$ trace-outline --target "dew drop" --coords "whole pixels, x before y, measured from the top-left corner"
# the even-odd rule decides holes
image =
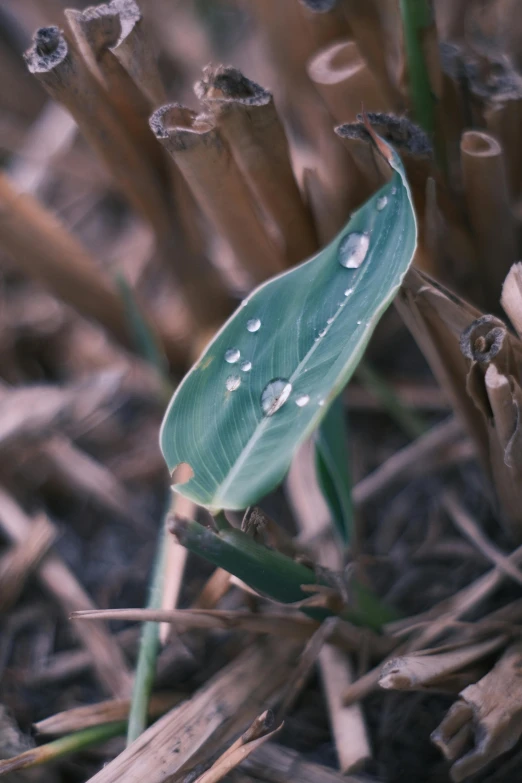
[[[261,406],[263,411],[267,416],[271,416],[285,404],[289,397],[292,390],[292,385],[288,380],[281,378],[275,378],[266,385],[261,396]]]
[[[358,268],[363,262],[367,254],[370,242],[369,237],[366,233],[352,232],[344,237],[339,245],[338,254],[339,263],[346,268]]]
[[[361,325],[362,323],[361,319],[360,321],[359,319],[357,322],[357,325]]]
[[[240,353],[239,349],[235,348],[230,348],[225,353],[225,361],[231,364],[236,363],[240,357]]]
[[[298,407],[303,407],[307,405],[310,399],[309,395],[305,394],[301,395],[300,395],[296,398],[295,402]]]
[[[376,206],[377,211],[381,211],[386,207],[388,203],[388,199],[387,196],[382,196],[377,199]]]
[[[324,404],[324,399],[319,399],[318,404],[319,406],[323,406]]]
[[[261,323],[260,319],[256,318],[252,318],[247,321],[246,327],[248,331],[252,333],[256,332],[260,329],[261,325]]]
[[[327,319],[327,324],[329,324],[333,323],[334,319],[334,317],[331,317]]]
[[[392,187],[391,192],[392,195],[396,195],[397,193],[397,187],[393,186],[395,187]]]
[[[349,288],[345,290],[344,295],[345,296],[350,296],[353,292],[354,289],[353,288]]]
[[[234,391],[238,389],[241,383],[240,377],[236,375],[230,375],[226,380],[226,389],[229,391]]]
[[[321,330],[320,330],[318,334],[319,337],[324,337],[327,331],[327,329],[325,328]]]
[[[247,360],[240,363],[240,369],[244,372],[249,372],[252,368],[252,363]]]

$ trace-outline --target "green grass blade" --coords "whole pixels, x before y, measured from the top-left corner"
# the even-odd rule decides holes
[[[195,475],[176,490],[209,509],[243,509],[254,504],[281,481],[289,467],[295,449],[318,426],[331,403],[350,379],[380,318],[393,299],[412,260],[416,245],[416,223],[409,189],[400,159],[383,141],[379,141],[394,171],[390,181],[353,215],[348,225],[324,250],[305,263],[273,279],[254,291],[224,326],[175,392],[161,428],[161,448],[171,471],[180,463],[189,463]],[[270,383],[275,379],[283,379],[291,393],[285,403],[271,408],[273,415],[267,415],[262,406],[263,393],[282,403],[284,395],[278,397]],[[347,243],[356,240],[357,252],[351,259],[350,269],[338,262]]]
[[[8,774],[17,770],[21,770],[53,762],[61,757],[80,751],[97,744],[104,742],[125,732],[126,721],[118,721],[111,723],[106,723],[87,728],[36,747],[14,757],[0,760],[0,776]]]
[[[154,333],[143,315],[132,290],[128,283],[120,272],[115,277],[116,282],[124,307],[130,330],[133,337],[135,349],[139,356],[155,368],[162,379],[168,379],[168,362]]]
[[[381,374],[374,370],[367,362],[363,360],[357,369],[357,377],[364,387],[377,399],[381,402],[383,408],[405,434],[412,439],[416,439],[425,433],[428,428],[423,418],[416,411],[409,408],[402,402],[392,387]]]
[[[344,409],[341,398],[337,398],[332,405],[317,430],[315,441],[315,451],[316,473],[319,485],[330,510],[335,527],[343,546],[349,546],[353,527],[353,508],[351,498],[350,458],[347,441],[347,428]]]
[[[159,623],[153,622],[147,622],[143,624],[135,673],[127,730],[127,745],[131,744],[146,729],[150,695],[153,687],[159,646]],[[171,493],[169,493],[168,503],[158,536],[158,542],[156,556],[152,576],[148,603],[146,608],[157,609],[161,608],[166,556],[166,541],[168,534],[165,523],[166,516],[170,509]]]
[[[408,65],[408,76],[410,97],[413,107],[413,112],[415,120],[432,138],[435,130],[435,111],[436,99],[431,87],[428,69],[423,48],[423,38],[424,30],[433,24],[433,13],[430,0],[400,0],[400,6],[403,24],[405,46]]]

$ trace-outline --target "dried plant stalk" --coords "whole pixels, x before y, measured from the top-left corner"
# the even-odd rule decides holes
[[[308,73],[311,80],[315,85],[337,123],[355,122],[360,111],[374,112],[391,110],[391,106],[382,93],[379,84],[363,59],[355,41],[349,40],[335,43],[317,53],[308,64]]]
[[[282,729],[283,723],[272,730],[268,730],[274,721],[270,712],[265,712],[257,718],[245,733],[213,764],[211,768],[197,778],[196,783],[217,783],[246,759],[249,755],[275,736]]]
[[[158,183],[168,187],[168,168],[165,164],[164,154],[149,128],[148,119],[154,107],[165,98],[159,75],[152,56],[152,47],[144,36],[140,11],[134,0],[112,0],[112,2],[81,11],[69,9],[64,12],[78,47],[91,71],[104,87],[107,97],[114,107],[129,134],[138,148],[142,156],[146,156],[158,175]],[[141,83],[135,82],[125,65],[132,66],[133,59],[137,61],[134,71],[141,71],[140,54],[147,57],[146,71],[148,84],[152,78],[152,92],[159,100],[151,100],[152,95],[142,92]],[[142,44],[136,48],[133,33],[139,32]],[[131,57],[124,58],[125,66],[121,61],[122,55],[131,48]]]
[[[150,224],[164,233],[165,210],[156,176],[133,143],[100,84],[88,69],[78,50],[70,44],[57,27],[40,28],[35,34],[33,47],[24,55],[29,69],[42,84],[50,95],[70,111],[82,132],[111,172],[129,200],[140,214],[144,216]]]
[[[359,705],[344,705],[343,694],[352,684],[354,677],[350,660],[338,650],[330,646],[339,626],[337,622],[332,628],[332,635],[318,653],[318,661],[340,768],[344,774],[358,768],[372,755],[363,712]],[[315,464],[315,445],[310,439],[301,446],[292,465],[287,481],[289,499],[300,528],[301,536],[308,540],[315,541],[319,562],[336,572],[341,571],[343,564],[340,550],[331,539],[325,539],[324,535],[331,527],[330,513],[317,483]]]
[[[157,137],[173,157],[194,194],[203,211],[218,231],[228,242],[240,263],[259,281],[282,270],[285,266],[282,257],[268,235],[259,215],[248,187],[227,143],[211,120],[177,104],[169,104],[156,111],[151,118],[151,126]]]
[[[65,734],[106,723],[125,720],[128,716],[130,704],[129,700],[119,699],[117,700],[109,700],[83,706],[75,707],[56,714],[33,724],[33,728],[41,735],[56,735]],[[149,705],[149,717],[158,717],[184,699],[185,695],[181,693],[159,693],[152,695]]]
[[[341,4],[343,8],[354,39],[362,56],[374,75],[394,112],[398,114],[402,113],[406,107],[401,81],[404,70],[403,35],[401,22],[396,2],[392,0],[342,0]]]
[[[121,781],[127,783],[140,783],[145,779],[150,783],[161,783],[167,779],[179,780],[198,763],[203,763],[234,734],[245,729],[273,698],[288,677],[296,651],[296,646],[278,643],[278,646],[257,644],[247,649],[203,686],[186,702],[165,715],[142,734],[137,740],[92,778],[90,783],[115,783]]]
[[[499,140],[504,152],[505,158],[509,163],[507,169],[510,197],[518,203],[522,195],[521,179],[522,173],[522,153],[519,142],[519,131],[522,121],[522,91],[519,86],[519,94],[516,100],[503,100],[501,96],[485,109],[484,117],[488,131]]]
[[[461,160],[466,203],[477,248],[477,257],[480,263],[480,275],[482,286],[482,303],[486,310],[494,312],[498,309],[498,303],[503,281],[517,254],[515,225],[511,212],[503,153],[500,145],[494,137],[483,132],[473,130],[464,133],[461,142]]]
[[[296,751],[274,743],[267,743],[257,750],[243,763],[242,768],[249,776],[247,781],[259,780],[269,783],[319,783],[365,783],[366,777],[355,775],[344,775],[334,770],[306,760]],[[243,778],[240,783],[247,783]]]
[[[452,706],[440,725],[432,734],[432,739],[448,760],[455,762],[451,768],[451,779],[457,783],[478,772],[500,755],[511,749],[522,735],[522,698],[520,672],[522,661],[522,645],[518,642],[509,647],[493,669],[478,682],[467,687],[460,694],[461,699]],[[473,747],[469,751],[470,740]]]
[[[502,290],[501,303],[504,310],[510,319],[519,337],[522,339],[522,263],[518,262],[512,266],[504,282]]]
[[[105,690],[117,697],[127,697],[130,685],[130,676],[121,650],[102,623],[99,622],[86,629],[81,623],[75,623],[75,629],[82,642],[91,655],[96,673]],[[38,569],[39,578],[58,601],[66,616],[79,609],[94,609],[92,602],[72,573],[56,554],[51,553],[45,557]],[[33,524],[20,508],[6,492],[0,489],[0,525],[11,541],[21,543],[32,534]]]
[[[115,609],[107,610],[90,610],[79,612],[74,615],[75,619],[84,620],[100,618],[117,620],[162,622],[172,624],[179,632],[190,629],[211,629],[237,630],[261,634],[274,634],[282,638],[286,637],[304,643],[318,630],[319,624],[299,614],[270,612],[262,615],[246,611],[208,610],[195,609],[179,610]],[[377,658],[389,652],[392,642],[367,629],[360,629],[345,621],[340,621],[331,632],[329,642],[343,650],[353,652],[363,644],[367,647],[370,655]]]
[[[468,371],[468,364],[460,349],[459,339],[462,332],[480,315],[479,311],[450,292],[423,273],[411,269],[407,275],[400,293],[395,302],[397,309],[418,343],[439,383],[452,401],[454,408],[461,417],[470,435],[476,444],[478,455],[485,469],[489,474],[489,440],[484,420],[466,391],[466,379]]]
[[[507,642],[507,636],[496,636],[494,638],[468,645],[459,646],[452,650],[428,650],[391,659],[385,663],[381,670],[379,684],[381,688],[399,690],[423,690],[428,689],[447,690],[454,690],[454,681],[453,676],[485,657],[496,651]]]
[[[22,590],[26,580],[38,565],[52,544],[56,536],[56,529],[49,522],[46,517],[40,516],[32,526],[31,535],[26,539],[17,543],[0,558],[0,611],[5,612],[14,605]]]
[[[176,219],[172,201],[165,185],[165,171],[160,158],[155,167],[151,165],[149,156],[142,153],[108,96],[107,92],[88,68],[77,48],[70,44],[57,27],[39,29],[34,36],[34,45],[25,55],[29,70],[39,79],[49,94],[68,109],[78,124],[81,131],[111,173],[128,200],[153,228],[161,255],[172,264],[193,312],[201,324],[215,328],[230,311],[231,302],[220,276],[198,249],[191,253],[181,232],[174,231]],[[182,263],[185,255],[190,258],[190,263]],[[144,116],[137,124],[143,129]],[[120,68],[118,61],[113,58],[111,62]]]
[[[522,403],[519,369],[522,358],[522,344],[509,334],[504,323],[493,316],[483,316],[475,321],[462,333],[460,343],[462,352],[471,362],[466,382],[468,392],[484,418],[489,440],[489,457],[491,469],[503,518],[514,540],[522,541],[522,525],[520,483],[522,472],[522,435],[519,424],[519,410]]]
[[[76,309],[83,315],[99,322],[126,348],[133,348],[134,344],[123,302],[114,285],[80,244],[59,222],[56,218],[29,195],[20,194],[12,188],[8,180],[0,175],[0,242],[22,268],[31,276],[41,281],[59,297]],[[182,343],[163,329],[161,339],[166,353],[173,366],[178,366],[184,362],[184,349]]]
[[[339,761],[339,769],[345,774],[362,766],[371,756],[371,752],[368,734],[361,706],[357,704],[346,706],[343,701],[343,694],[355,679],[355,672],[349,659],[338,650],[327,643],[321,651],[319,660],[323,685],[327,701],[332,729]]]
[[[234,68],[221,66],[208,66],[204,71],[203,79],[195,85],[196,94],[214,118],[217,126],[227,140],[234,156],[262,205],[277,229],[283,244],[283,251],[288,264],[296,264],[314,253],[317,245],[310,213],[304,204],[295,179],[290,160],[288,142],[271,93],[245,77],[241,72]]]

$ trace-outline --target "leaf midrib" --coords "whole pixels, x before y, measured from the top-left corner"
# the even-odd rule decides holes
[[[265,417],[260,423],[239,456],[235,461],[232,469],[224,480],[217,488],[213,495],[215,499],[223,496],[242,469],[257,442],[270,423],[272,417]],[[288,379],[293,388],[296,377],[300,375],[302,369],[309,359],[319,347],[343,310],[345,305],[339,307],[331,323],[327,325],[325,335],[313,344]],[[310,430],[326,411],[317,412],[311,419],[306,429],[303,433],[303,439]],[[354,285],[354,292],[362,283],[366,272],[370,269],[370,264],[368,263]],[[361,338],[356,342],[357,347],[374,319],[372,317],[361,331]],[[399,174],[403,187],[406,186],[404,178],[399,170],[393,167],[395,172]]]

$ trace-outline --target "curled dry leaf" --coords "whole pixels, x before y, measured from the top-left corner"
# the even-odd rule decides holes
[[[508,648],[492,670],[480,680],[464,689],[460,694],[461,699],[453,705],[440,725],[432,734],[432,739],[448,760],[454,761],[451,771],[452,780],[457,783],[478,772],[493,760],[513,747],[522,735],[522,643],[518,642]]]

